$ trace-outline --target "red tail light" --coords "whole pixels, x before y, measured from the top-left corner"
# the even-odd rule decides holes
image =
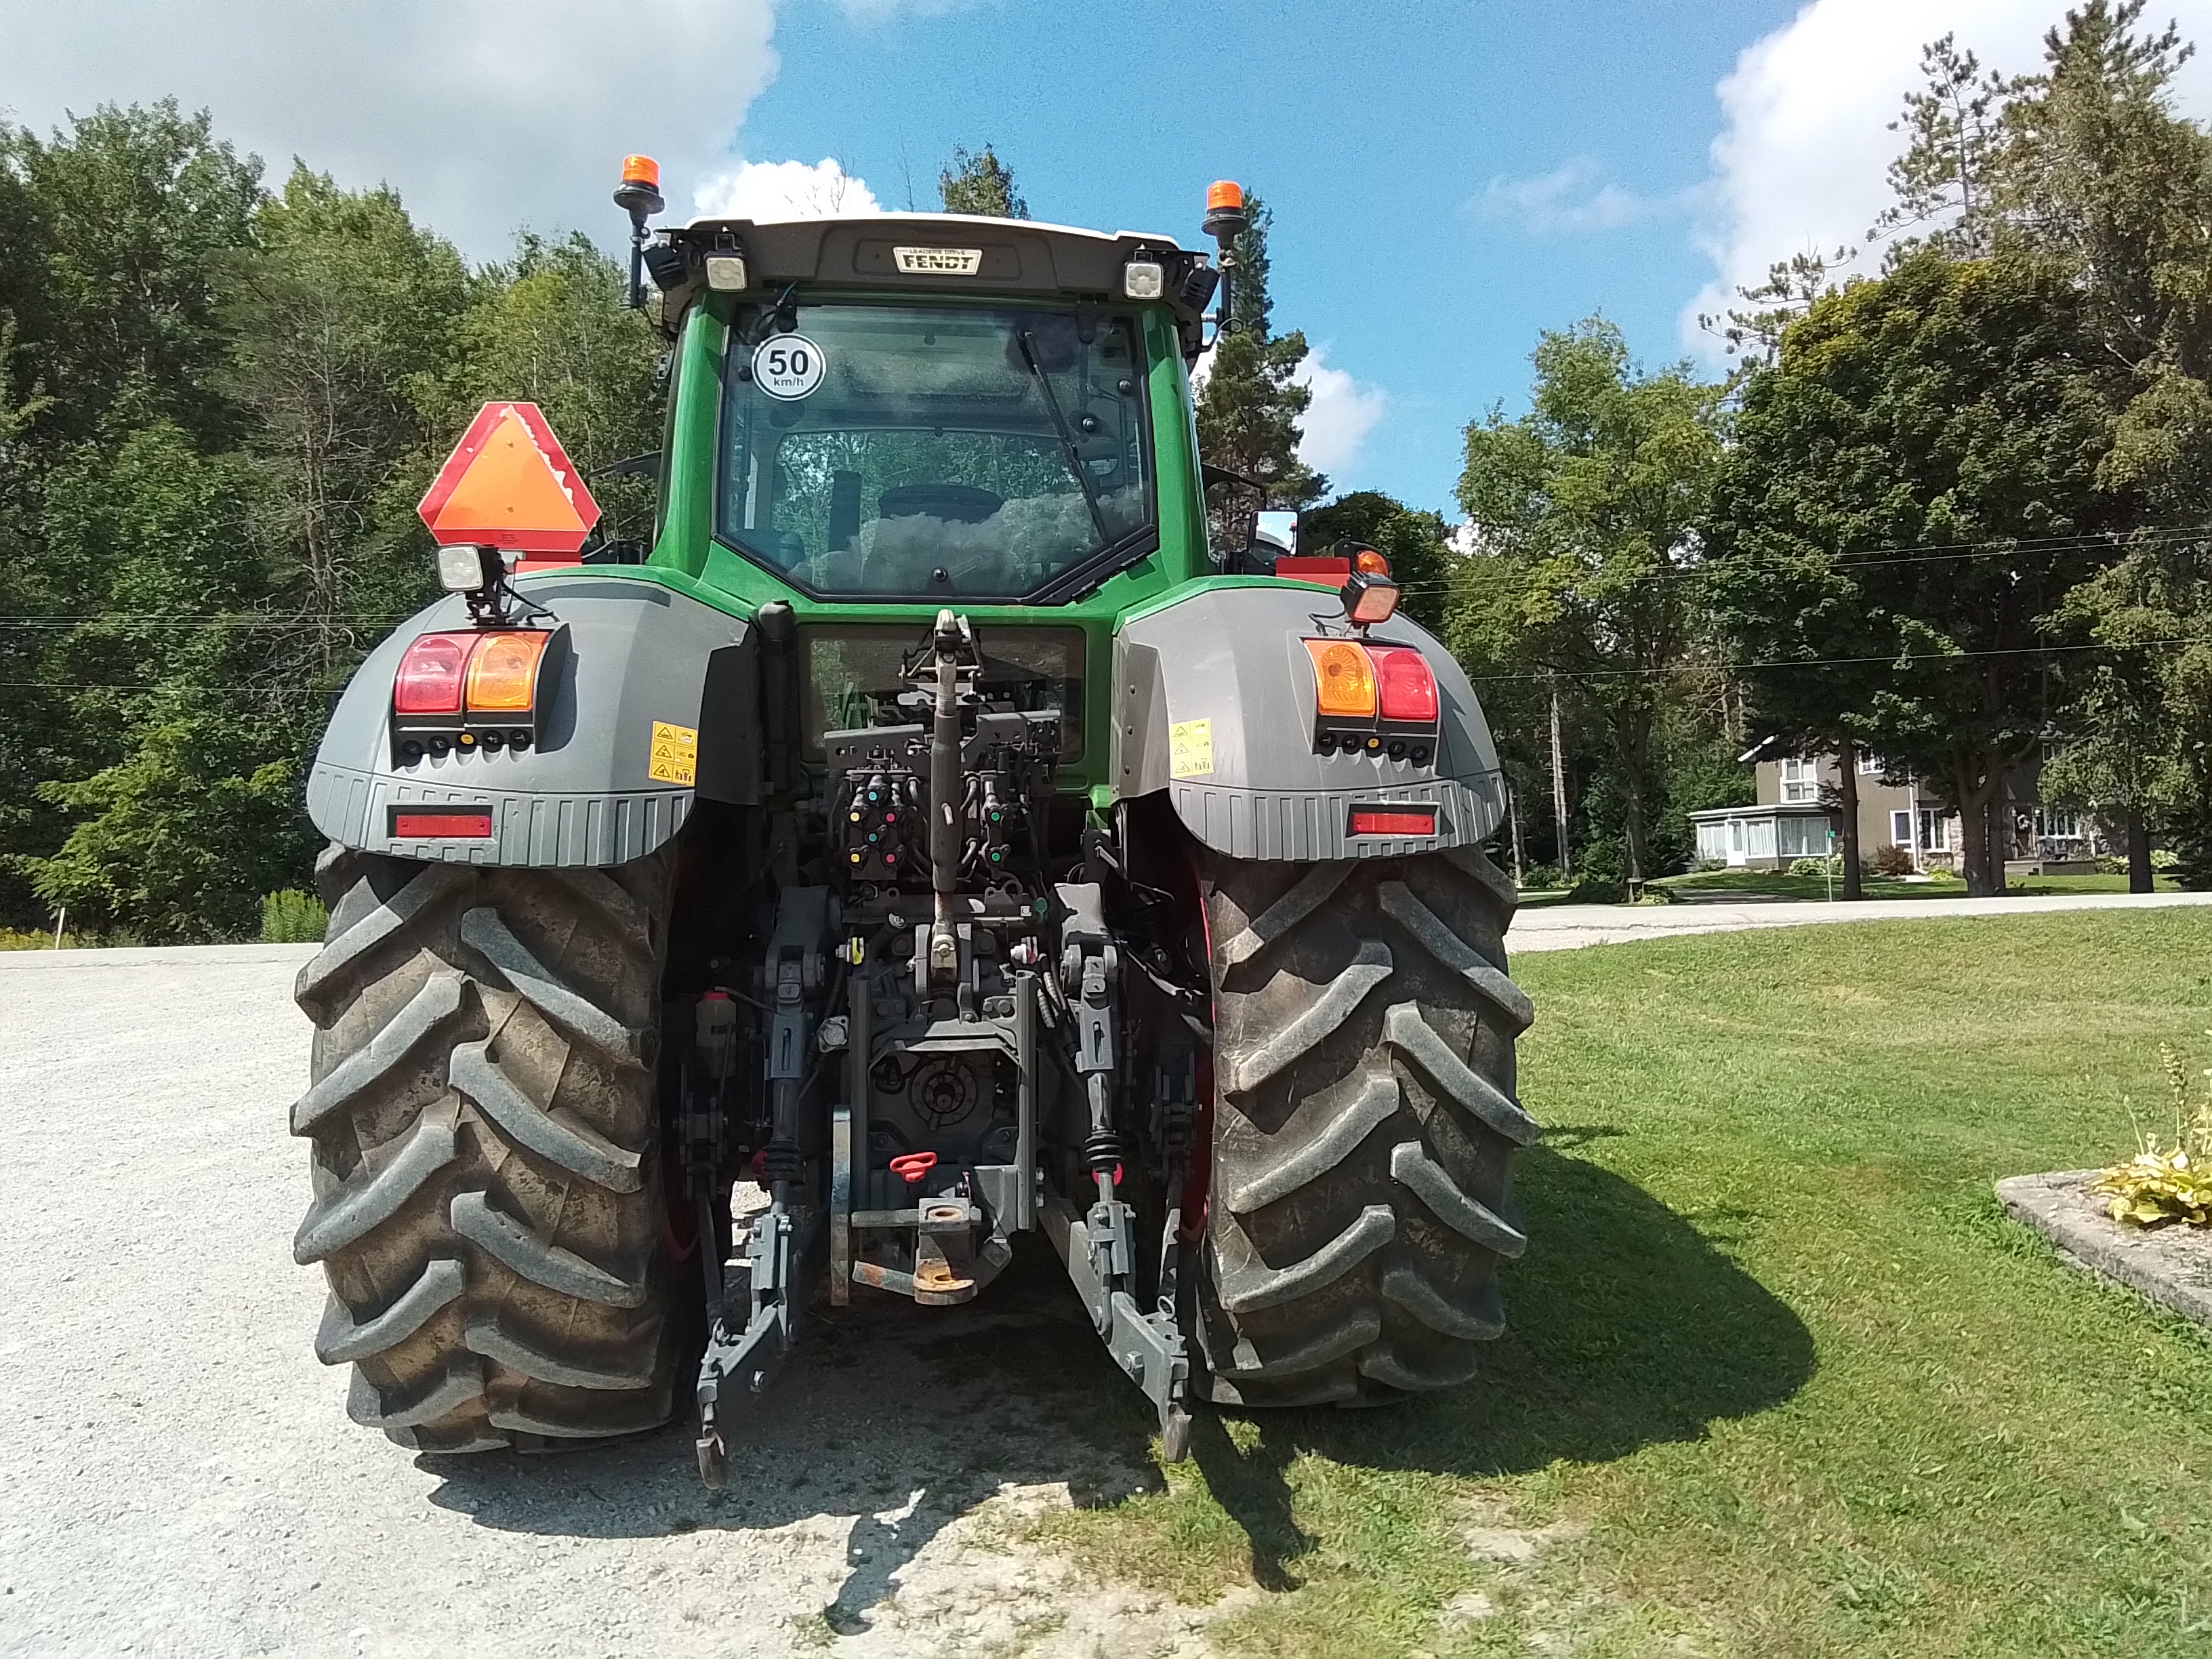
[[[1349,833],[1353,836],[1432,836],[1436,835],[1437,811],[1434,807],[1382,809],[1354,807],[1350,813]]]
[[[465,634],[432,634],[420,636],[410,645],[403,657],[393,684],[393,712],[403,714],[459,714],[462,709],[464,671],[477,635]]]
[[[1438,720],[1438,690],[1434,675],[1421,652],[1412,647],[1368,647],[1369,655],[1376,664],[1382,720],[1431,724]]]

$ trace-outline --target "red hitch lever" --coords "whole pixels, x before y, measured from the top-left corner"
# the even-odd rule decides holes
[[[938,1162],[937,1154],[932,1151],[899,1155],[890,1161],[888,1167],[891,1172],[899,1176],[909,1185],[920,1182]]]

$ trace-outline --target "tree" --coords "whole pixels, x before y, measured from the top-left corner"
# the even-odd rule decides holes
[[[234,415],[216,386],[227,337],[219,316],[222,276],[235,251],[251,246],[260,191],[258,161],[214,139],[207,112],[184,115],[172,99],[149,107],[104,106],[45,141],[23,130],[0,128],[0,170],[14,180],[9,204],[23,218],[10,221],[7,239],[33,270],[9,303],[17,317],[25,378],[43,383],[53,398],[31,434],[41,447],[85,441],[100,428],[110,410],[124,405],[135,422],[170,418],[202,442],[219,442],[236,431]]]
[[[1452,641],[1480,664],[1553,680],[1581,724],[1603,733],[1618,775],[1624,876],[1632,886],[1650,872],[1646,832],[1657,732],[1705,631],[1692,577],[1703,559],[1702,525],[1722,453],[1721,389],[1693,380],[1686,363],[1648,374],[1632,366],[1620,331],[1595,317],[1568,331],[1545,333],[1534,356],[1536,375],[1529,414],[1509,422],[1499,410],[1466,428],[1466,463],[1458,495],[1486,550],[1462,564],[1453,605]]]
[[[1248,224],[1233,243],[1230,316],[1210,356],[1197,403],[1196,421],[1201,460],[1251,480],[1265,489],[1270,507],[1303,507],[1326,494],[1328,480],[1299,460],[1300,419],[1310,405],[1311,392],[1297,377],[1310,349],[1302,331],[1273,335],[1268,242],[1273,215],[1259,195],[1247,197]],[[1237,549],[1249,544],[1252,526],[1250,502],[1217,502],[1211,515],[1215,544]]]
[[[1907,95],[1904,113],[1888,129],[1909,134],[1907,147],[1888,167],[1887,178],[1894,198],[1868,233],[1869,239],[1926,229],[1901,238],[1891,249],[1892,264],[1920,246],[1933,246],[1958,257],[1985,258],[1996,251],[2007,108],[2027,83],[1984,73],[1975,54],[1957,49],[1955,34],[1948,34],[1923,50],[1923,88]]]
[[[1017,219],[1030,218],[1028,204],[1017,189],[1012,170],[997,156],[992,145],[987,143],[978,153],[970,153],[964,146],[956,147],[950,162],[939,173],[939,198],[945,212]]]
[[[466,364],[459,383],[465,395],[445,418],[454,436],[481,401],[515,398],[538,403],[603,507],[602,535],[643,539],[651,533],[653,486],[650,477],[607,475],[603,470],[617,461],[657,452],[662,438],[657,374],[661,344],[643,316],[623,305],[623,271],[579,233],[557,242],[525,235],[512,264],[489,268],[480,279],[483,298],[459,330]]]
[[[426,548],[409,501],[398,500],[422,482],[449,414],[447,386],[472,285],[459,256],[445,241],[416,227],[388,187],[350,193],[301,164],[257,216],[258,246],[238,260],[229,280],[226,318],[234,333],[226,384],[251,419],[247,447],[264,475],[260,534],[281,566],[284,600],[298,620],[299,677],[331,687],[389,619],[426,594]]]
[[[2002,892],[2006,837],[1997,819],[2008,773],[2035,757],[2066,691],[2064,657],[2051,653],[2045,621],[2075,583],[2114,556],[2113,503],[2096,489],[2095,471],[2111,432],[2107,375],[2085,320],[2086,301],[2063,268],[2017,258],[1960,262],[1926,247],[1908,254],[1887,276],[1826,295],[1784,333],[1778,362],[1746,383],[1735,444],[1715,501],[1711,587],[1744,660],[1759,664],[1756,694],[1778,731],[1850,737],[1905,763],[1959,811],[1970,891]]]

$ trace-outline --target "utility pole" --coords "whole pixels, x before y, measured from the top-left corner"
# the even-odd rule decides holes
[[[1572,873],[1559,696],[1554,676],[1551,690],[1550,710],[1550,748],[1553,803],[1554,813],[1559,869],[1563,880],[1571,880]]]
[[[1507,787],[1507,801],[1510,834],[1513,877],[1516,889],[1524,885],[1524,860],[1522,833],[1517,814],[1517,793],[1509,783]]]

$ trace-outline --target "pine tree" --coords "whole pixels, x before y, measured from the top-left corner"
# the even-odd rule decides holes
[[[1029,206],[1017,189],[1012,170],[996,155],[993,146],[987,143],[979,152],[971,153],[963,146],[957,146],[949,164],[939,173],[940,200],[945,212],[1014,219],[1029,219]]]
[[[1296,377],[1310,350],[1301,331],[1276,336],[1273,331],[1268,240],[1273,215],[1255,193],[1248,197],[1249,223],[1234,243],[1230,318],[1212,351],[1196,413],[1200,455],[1206,463],[1249,479],[1267,489],[1269,507],[1288,508],[1307,506],[1327,494],[1328,480],[1299,460],[1300,419],[1310,405],[1311,393]],[[1254,503],[1241,491],[1237,497],[1210,501],[1212,531],[1217,547],[1241,549],[1250,542]]]

